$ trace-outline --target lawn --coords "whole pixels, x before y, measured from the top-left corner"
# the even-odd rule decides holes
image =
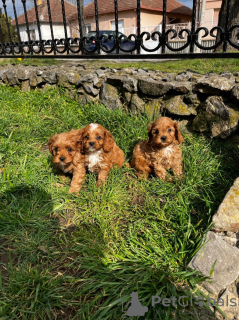
[[[5,59],[0,59],[0,66],[9,64],[24,65],[44,66],[68,64],[77,65],[84,65],[87,69],[108,68],[117,68],[115,69],[130,68],[140,69],[144,68],[147,70],[159,70],[162,72],[171,73],[178,73],[185,72],[187,69],[203,74],[211,72],[218,74],[226,72],[234,73],[239,71],[239,59],[230,58],[218,59],[185,59],[154,61],[147,60],[147,61],[141,60],[143,61],[129,61],[129,56],[127,61],[113,60],[115,61],[105,60],[85,60],[77,59],[68,61],[64,60],[56,59],[41,59],[27,58],[19,61],[18,59],[14,58]],[[127,55],[125,58],[127,59]]]
[[[187,269],[187,264],[198,249],[203,236],[210,226],[212,216],[236,177],[239,175],[238,160],[238,151],[231,148],[228,140],[214,140],[202,135],[193,135],[183,132],[185,141],[182,145],[185,176],[183,180],[170,183],[161,181],[154,177],[146,181],[138,181],[132,169],[126,168],[112,170],[106,185],[99,188],[95,187],[96,178],[95,174],[88,174],[79,195],[67,194],[70,181],[62,182],[52,169],[51,156],[47,149],[47,141],[51,135],[74,128],[79,128],[91,122],[98,122],[111,131],[117,143],[124,151],[129,161],[135,143],[146,137],[149,120],[146,115],[131,115],[121,110],[110,111],[102,105],[93,105],[81,106],[79,102],[67,96],[63,89],[42,91],[22,92],[18,89],[0,85],[0,282],[0,319],[64,319],[115,320],[123,318],[121,297],[126,311],[131,292],[137,292],[141,303],[149,309],[144,319],[199,319],[197,306],[185,308],[171,306],[165,307],[159,304],[152,307],[151,298],[156,295],[165,298],[196,294],[195,287],[203,278]]]
[[[213,59],[207,58],[209,59],[181,59],[173,60],[143,61],[133,62],[135,61],[125,62],[105,61],[104,64],[101,62],[104,67],[119,68],[126,68],[133,67],[137,69],[144,68],[148,70],[159,70],[166,73],[179,73],[184,72],[187,70],[191,70],[197,72],[201,74],[205,74],[211,72],[218,74],[226,72],[230,72],[233,73],[238,72],[239,66],[239,59],[232,59],[234,58],[226,59],[227,58],[219,59]]]

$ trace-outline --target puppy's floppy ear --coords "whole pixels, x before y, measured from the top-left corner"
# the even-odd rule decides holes
[[[79,151],[81,152],[79,153],[83,153],[83,143],[81,139],[80,141],[79,137],[76,141],[76,149]]]
[[[114,144],[114,140],[112,136],[108,130],[105,130],[104,133],[104,139],[103,150],[106,152],[108,152],[113,148]]]
[[[179,129],[178,124],[177,122],[174,122],[175,134],[175,138],[179,143],[180,145],[184,140],[184,139]]]
[[[53,153],[53,145],[56,139],[57,135],[56,133],[54,136],[53,134],[53,136],[49,138],[48,145],[49,150],[52,155]]]
[[[151,132],[153,125],[153,123],[149,123],[151,124],[148,124],[148,130],[147,128],[148,132],[147,143],[148,143],[152,140],[153,136],[152,135],[152,130]]]
[[[82,129],[80,129],[77,134],[76,137],[76,147],[82,154],[83,150],[83,142],[84,130]]]

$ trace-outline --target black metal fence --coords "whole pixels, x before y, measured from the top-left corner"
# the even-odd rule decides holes
[[[113,0],[114,6],[114,11],[115,31],[107,33],[100,29],[100,23],[99,4],[101,0],[94,0],[94,9],[95,31],[85,35],[84,28],[84,19],[81,0],[73,0],[75,7],[75,20],[78,32],[78,35],[73,37],[69,31],[69,17],[66,16],[66,6],[69,3],[65,0],[58,0],[58,8],[61,12],[61,18],[57,23],[62,29],[62,36],[58,38],[54,33],[54,22],[51,1],[53,0],[43,0],[40,5],[44,4],[47,9],[47,21],[44,21],[44,25],[48,24],[49,30],[49,38],[45,39],[42,30],[43,21],[39,13],[39,4],[36,0],[32,0],[33,6],[31,12],[27,7],[27,0],[2,0],[0,27],[0,57],[36,57],[53,58],[57,57],[64,58],[95,58],[100,59],[115,58],[119,59],[123,58],[134,59],[196,58],[213,57],[221,58],[227,57],[234,57],[239,58],[239,46],[238,42],[239,32],[239,24],[228,27],[231,7],[231,0],[228,0],[227,6],[226,23],[224,28],[216,26],[209,30],[203,26],[198,26],[197,19],[200,1],[198,0],[193,0],[192,14],[191,19],[190,28],[183,28],[179,31],[166,26],[167,10],[167,3],[171,0],[163,0],[162,17],[162,21],[160,31],[149,32],[145,31],[141,32],[141,0],[135,0],[135,4],[136,32],[125,36],[119,30],[119,21],[118,2],[121,0]],[[22,10],[21,15],[17,14],[16,1],[22,6]],[[209,45],[204,39],[209,36],[215,40]],[[180,40],[177,46],[172,45],[175,38]],[[37,38],[31,27],[34,24],[37,31]],[[221,46],[222,48],[221,52],[215,52],[213,51]],[[9,7],[11,7],[12,17],[9,16]],[[153,47],[146,44],[150,41]],[[228,46],[233,49],[228,52]],[[26,39],[22,35],[24,30]]]

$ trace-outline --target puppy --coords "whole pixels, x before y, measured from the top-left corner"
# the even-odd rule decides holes
[[[83,128],[82,134],[82,151],[85,156],[85,166],[89,171],[98,173],[97,187],[101,185],[107,178],[112,166],[117,166],[122,167],[125,160],[124,154],[122,150],[117,146],[112,136],[109,131],[99,124],[92,123]]]
[[[63,174],[69,173],[73,175],[70,188],[68,193],[77,192],[81,190],[81,185],[84,180],[86,172],[84,164],[84,156],[80,153],[79,148],[80,143],[79,137],[82,131],[80,128],[79,130],[72,130],[69,132],[65,132],[58,134],[53,135],[49,140],[48,145],[49,150],[53,156],[53,163],[55,167],[60,173],[62,180],[65,180],[65,175]]]
[[[136,169],[139,180],[143,177],[147,178],[150,173],[155,173],[157,177],[163,180],[166,180],[168,168],[172,170],[175,177],[181,177],[183,173],[183,162],[181,149],[178,147],[184,140],[176,122],[167,117],[160,117],[154,122],[148,125],[148,137],[146,141],[139,142],[134,149],[131,162],[131,166]]]

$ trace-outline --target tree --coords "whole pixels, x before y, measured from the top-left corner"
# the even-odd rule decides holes
[[[229,12],[229,20],[228,29],[235,25],[239,25],[239,1],[237,0],[231,0],[231,6]],[[227,7],[228,3],[228,0],[222,0],[222,3],[219,15],[219,19],[218,26],[222,27],[225,31],[226,26],[226,22],[228,13]],[[233,42],[237,44],[238,41],[237,36],[238,32],[238,28],[235,28],[232,33],[232,39],[231,37],[232,42]],[[228,43],[227,50],[237,50],[229,44]],[[216,50],[214,51],[221,51],[223,47],[223,42]],[[217,44],[218,43],[220,39],[220,34],[219,31],[216,40]]]
[[[17,39],[17,34],[15,30],[15,26],[12,26],[11,24],[11,20],[12,20],[9,16],[7,21],[5,14],[2,13],[2,9],[0,7],[0,28],[1,26],[0,33],[0,42],[5,42],[5,43],[10,41],[9,32],[10,29],[11,40],[14,41],[18,40]]]

